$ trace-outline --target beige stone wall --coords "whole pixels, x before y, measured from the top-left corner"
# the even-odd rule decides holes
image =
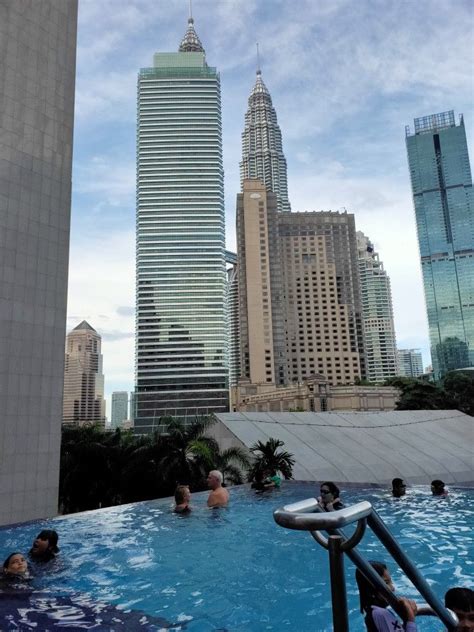
[[[303,411],[319,412],[326,411],[387,411],[394,410],[399,394],[398,390],[392,387],[362,386],[351,385],[339,387],[329,386],[326,381],[319,379],[311,379],[303,382],[284,387],[278,387],[266,384],[241,384],[233,389],[232,401],[234,402],[234,410],[241,412],[272,412]]]

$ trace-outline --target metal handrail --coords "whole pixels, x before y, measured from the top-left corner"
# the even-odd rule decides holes
[[[346,632],[348,628],[348,620],[343,561],[344,552],[354,564],[383,596],[401,618],[405,615],[404,609],[398,599],[370,564],[355,548],[364,535],[366,526],[369,526],[388,552],[404,572],[427,603],[417,605],[417,615],[437,616],[446,626],[449,631],[455,631],[458,624],[457,616],[441,602],[416,567],[410,560],[370,503],[365,501],[331,512],[325,512],[314,497],[287,505],[275,510],[273,515],[276,523],[285,528],[308,531],[317,542],[329,551],[334,628],[335,632]],[[341,528],[357,522],[356,531],[348,538]],[[328,539],[322,534],[321,529],[329,533]]]

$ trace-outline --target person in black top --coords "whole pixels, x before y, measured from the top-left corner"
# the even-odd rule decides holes
[[[405,495],[406,493],[406,485],[403,480],[404,479],[398,478],[394,478],[392,481],[392,496],[396,498],[398,498]]]
[[[320,491],[321,495],[318,499],[318,503],[320,507],[326,511],[335,511],[344,507],[342,502],[339,497],[340,492],[338,488],[333,482],[327,481],[320,484]]]
[[[36,562],[47,562],[55,558],[59,552],[59,549],[57,545],[58,541],[58,533],[54,530],[42,530],[35,539],[29,553],[29,557]]]

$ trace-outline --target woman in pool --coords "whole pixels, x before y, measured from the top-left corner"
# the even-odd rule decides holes
[[[188,485],[178,485],[175,491],[175,504],[174,513],[187,513],[191,511],[190,503],[191,495]]]
[[[416,612],[417,610],[416,605],[413,601],[403,598],[398,598],[405,611],[403,619],[403,624],[399,622],[391,610],[388,609],[388,603],[382,595],[374,588],[360,571],[356,570],[356,579],[359,591],[360,601],[360,609],[361,613],[365,613],[365,622],[368,632],[393,632],[398,631],[413,632],[417,632],[417,627],[415,621]],[[371,565],[383,580],[390,591],[394,592],[394,588],[390,574],[385,564],[375,561],[370,561]]]
[[[3,573],[4,579],[14,580],[18,579],[20,580],[29,579],[30,577],[27,561],[21,552],[14,552],[7,557],[3,564]]]
[[[318,498],[318,503],[320,507],[326,511],[335,511],[344,507],[342,502],[339,497],[339,489],[333,482],[327,481],[320,484],[320,494],[322,495]]]

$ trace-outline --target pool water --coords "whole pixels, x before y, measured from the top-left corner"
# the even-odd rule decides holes
[[[231,489],[231,503],[227,509],[207,510],[205,493],[192,495],[193,512],[188,515],[173,515],[169,499],[134,504],[0,529],[0,553],[4,558],[12,551],[27,551],[37,533],[44,528],[53,528],[59,532],[60,556],[37,573],[27,587],[0,596],[0,630],[169,630],[249,632],[276,631],[309,632],[332,630],[327,552],[306,533],[286,530],[276,525],[271,512],[279,506],[314,496],[318,487],[308,483],[284,482],[281,489],[258,495],[246,486]],[[393,499],[382,489],[350,489],[341,491],[346,505],[365,499],[370,501],[439,595],[452,585],[472,586],[473,520],[474,496],[472,490],[455,489],[445,498],[432,497],[428,487],[412,488],[403,499]],[[415,598],[416,593],[369,530],[358,549],[370,558],[388,562],[399,594]],[[363,630],[352,564],[346,558],[346,574],[351,630]],[[423,618],[419,627],[425,632],[440,631],[440,624],[435,618]]]

